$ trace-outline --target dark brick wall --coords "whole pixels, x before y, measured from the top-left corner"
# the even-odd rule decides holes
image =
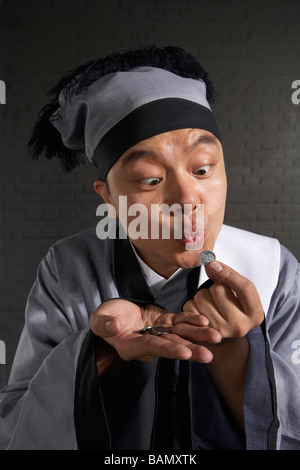
[[[300,107],[291,103],[292,82],[300,78],[299,46],[300,42],[300,4],[298,0],[237,0],[233,1],[213,0],[31,0],[1,0],[0,5],[0,79],[5,81],[7,89],[6,104],[0,106],[0,147],[1,189],[0,207],[1,265],[0,340],[5,341],[7,348],[7,365],[0,365],[0,387],[6,383],[23,322],[25,301],[34,279],[38,264],[50,245],[61,238],[96,224],[95,210],[99,202],[91,187],[96,173],[89,164],[66,177],[55,162],[32,162],[26,155],[26,144],[38,111],[46,101],[45,92],[59,79],[63,72],[83,62],[112,52],[154,43],[160,46],[172,44],[184,47],[198,58],[208,70],[219,93],[219,99],[214,108],[222,133],[228,171],[229,189],[226,222],[256,232],[277,237],[300,258],[299,184],[300,168]]]

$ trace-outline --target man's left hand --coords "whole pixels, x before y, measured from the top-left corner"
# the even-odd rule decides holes
[[[215,282],[210,288],[199,290],[193,299],[185,303],[183,310],[185,312],[197,313],[204,316],[208,319],[210,327],[220,332],[223,339],[232,338],[242,338],[252,329],[261,324],[264,319],[264,314],[261,302],[256,288],[252,282],[238,273],[228,266],[218,261],[213,261],[205,267],[208,277]],[[193,341],[194,333],[194,327],[181,324],[172,328],[173,332]]]

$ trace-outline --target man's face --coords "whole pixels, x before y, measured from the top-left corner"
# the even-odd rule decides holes
[[[180,239],[166,238],[152,239],[149,231],[149,238],[132,240],[139,255],[154,271],[167,278],[171,276],[179,267],[187,268],[199,265],[199,254],[205,250],[212,250],[223,222],[225,207],[227,186],[222,147],[219,140],[210,132],[196,129],[181,129],[164,133],[140,142],[125,152],[122,156],[113,166],[109,172],[107,180],[109,189],[105,183],[99,181],[95,182],[95,189],[104,199],[108,203],[113,204],[118,215],[119,211],[119,196],[127,196],[127,207],[136,204],[143,204],[148,210],[149,228],[151,224],[151,208],[155,205],[166,204],[170,206],[178,203],[184,210],[184,204],[188,204],[191,210],[189,217],[193,225],[199,205],[204,205],[204,242],[202,248],[187,251],[184,236]],[[132,219],[128,216],[128,225]],[[182,222],[184,215],[182,211]]]

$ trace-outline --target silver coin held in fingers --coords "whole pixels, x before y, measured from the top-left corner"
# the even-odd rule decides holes
[[[199,259],[199,261],[201,265],[205,266],[212,261],[216,259],[216,258],[215,254],[211,251],[204,251],[200,254]]]

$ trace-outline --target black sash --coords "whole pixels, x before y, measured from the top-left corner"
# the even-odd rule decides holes
[[[160,358],[157,362],[155,382],[155,409],[150,448],[159,451],[174,450],[174,426],[176,426],[179,439],[180,448],[187,450],[192,449],[192,429],[190,403],[190,363],[186,361],[177,361]],[[112,439],[99,384],[95,362],[95,336],[90,330],[82,345],[77,364],[74,409],[75,426],[78,449],[87,450],[104,449],[111,449]],[[125,298],[139,304],[157,304],[173,313],[179,313],[186,299],[190,298],[197,289],[200,267],[183,269],[162,288],[156,297],[153,296],[144,278],[142,271],[128,239],[123,240],[118,239],[114,240],[113,266],[113,275],[119,294],[120,298]],[[138,388],[142,386],[142,373],[135,381]]]
[[[192,437],[190,401],[190,364],[185,361],[177,361],[160,358],[157,366],[155,387],[156,395],[156,403],[152,436],[151,449],[158,451],[174,450],[174,415],[177,421],[177,427],[181,447],[187,450],[192,448]],[[168,311],[174,313],[180,313],[185,299],[190,298],[197,288],[200,271],[200,267],[183,269],[162,287],[157,296],[153,296],[144,278],[142,271],[128,239],[115,241],[114,276],[120,297],[129,299],[136,303],[154,303],[163,307]],[[175,370],[178,365],[178,375],[174,384]]]

